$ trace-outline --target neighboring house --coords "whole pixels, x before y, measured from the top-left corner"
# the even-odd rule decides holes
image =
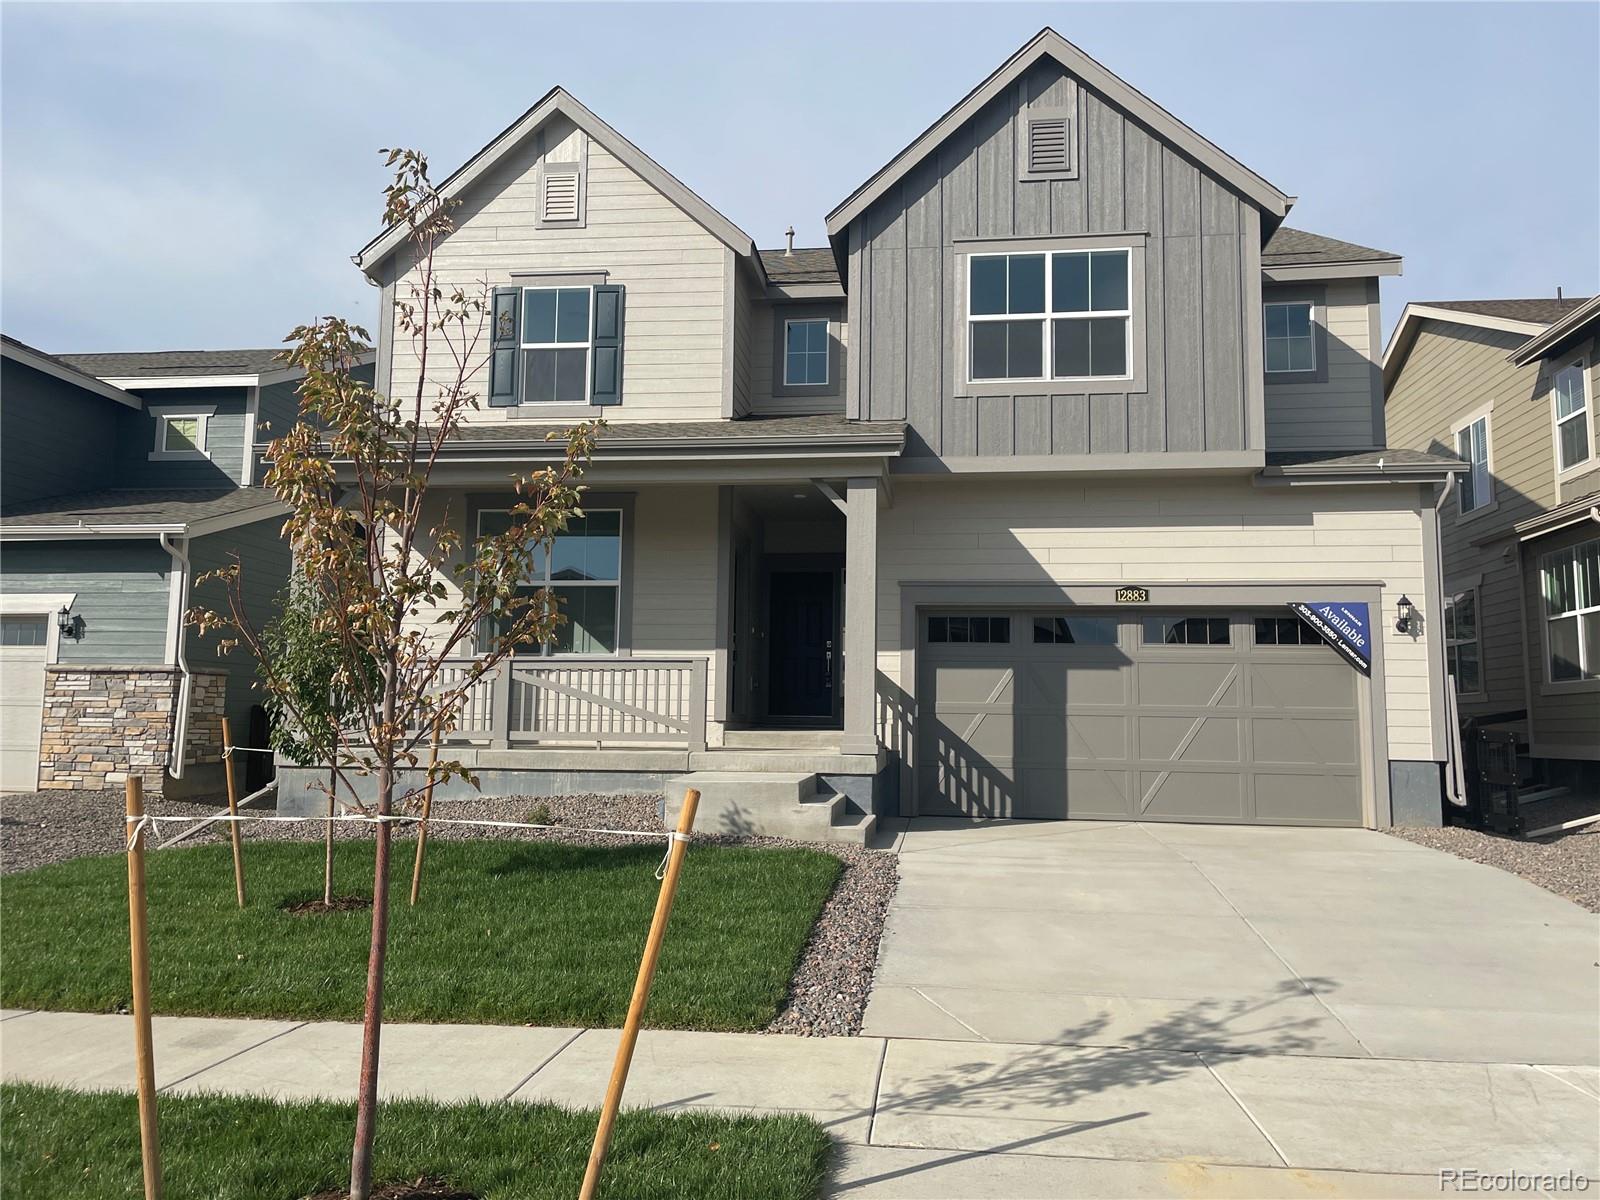
[[[254,666],[242,650],[219,658],[214,635],[203,639],[181,619],[191,602],[223,607],[221,584],[194,589],[194,578],[241,555],[252,614],[263,621],[287,579],[290,556],[279,534],[285,509],[258,483],[258,445],[268,424],[293,419],[297,372],[283,369],[273,350],[51,356],[5,337],[0,400],[0,646],[3,790],[105,788],[137,772],[151,791],[171,795],[215,791],[220,782],[221,716],[228,715],[237,741],[249,732]]]
[[[1518,730],[1546,776],[1536,782],[1600,787],[1600,412],[1596,406],[1600,303],[1597,299],[1488,300],[1408,304],[1385,354],[1386,411],[1393,445],[1458,455],[1469,463],[1441,520],[1449,670],[1454,678],[1462,717]]]
[[[587,515],[559,537],[538,584],[556,588],[571,619],[554,644],[522,655],[475,697],[456,740],[488,790],[502,794],[701,785],[703,825],[860,838],[882,812],[1371,826],[1439,821],[1445,734],[1433,495],[1459,464],[1452,456],[1385,449],[1378,340],[1378,279],[1400,272],[1398,256],[1283,227],[1292,199],[1049,30],[1043,31],[827,216],[827,247],[758,251],[750,237],[564,90],[553,90],[445,181],[457,226],[434,257],[444,283],[488,287],[495,319],[494,353],[474,381],[486,403],[450,449],[432,502],[472,533],[491,528],[510,499],[508,478],[552,456],[545,432],[599,414],[609,422],[588,477]],[[417,345],[395,337],[392,305],[417,278],[400,229],[385,230],[356,256],[381,291],[378,388],[404,398],[417,386]],[[1359,668],[1295,615],[1300,603],[1340,605]],[[281,805],[315,803],[284,783]]]

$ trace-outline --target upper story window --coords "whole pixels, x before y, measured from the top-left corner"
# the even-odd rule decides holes
[[[152,407],[148,409],[155,421],[155,444],[148,456],[150,460],[195,460],[209,457],[207,451],[209,419],[215,413],[214,405],[196,408]]]
[[[528,595],[547,587],[555,594],[565,618],[550,644],[518,647],[523,653],[608,655],[617,652],[620,616],[622,553],[622,511],[614,509],[593,509],[569,520],[567,527],[554,538],[550,546],[536,548],[530,577],[518,593]],[[507,510],[483,508],[477,515],[478,537],[505,532],[509,522]]]
[[[1125,248],[1102,250],[970,255],[967,316],[969,380],[1052,380],[1129,379],[1132,354],[1131,251]]]
[[[1313,317],[1313,304],[1308,301],[1264,304],[1264,327],[1265,369],[1268,374],[1316,371],[1315,327]]]
[[[829,322],[824,318],[788,319],[785,324],[784,367],[783,381],[785,386],[826,386],[829,382]]]
[[[522,354],[525,377],[523,399],[527,402],[587,403],[590,338],[591,288],[524,288],[523,292]]]
[[[1489,417],[1485,413],[1455,431],[1457,455],[1470,465],[1470,470],[1460,476],[1458,488],[1460,513],[1466,514],[1485,507],[1493,501],[1493,485],[1489,455]]]
[[[1545,555],[1541,560],[1541,581],[1545,608],[1548,681],[1554,683],[1600,679],[1600,538],[1571,548]]]
[[[1593,454],[1589,418],[1589,403],[1586,364],[1581,359],[1563,367],[1556,373],[1553,386],[1555,406],[1557,469],[1564,471],[1588,462]]]
[[[621,403],[624,288],[619,285],[593,284],[582,276],[553,279],[546,283],[494,288],[488,402],[493,408],[524,404],[613,405]]]

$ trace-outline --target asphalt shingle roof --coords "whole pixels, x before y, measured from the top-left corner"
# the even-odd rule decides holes
[[[59,360],[98,378],[167,378],[187,376],[252,375],[282,369],[285,365],[280,356],[285,352],[285,346],[261,349],[164,351],[120,353],[80,353],[55,355]]]
[[[1568,315],[1587,301],[1589,297],[1566,297],[1559,301],[1552,298],[1443,301],[1420,301],[1416,303],[1420,306],[1517,321],[1548,325]]]
[[[1364,246],[1281,225],[1271,236],[1262,251],[1263,266],[1276,266],[1307,263],[1364,262],[1392,259],[1401,257],[1391,252]]]
[[[1318,451],[1300,451],[1268,452],[1266,456],[1267,467],[1303,467],[1358,468],[1383,466],[1387,468],[1409,468],[1432,467],[1457,468],[1462,467],[1462,460],[1455,457],[1402,448],[1384,448],[1366,451],[1329,453]]]
[[[276,503],[274,494],[263,488],[176,488],[168,489],[113,489],[64,495],[23,502],[7,507],[0,516],[7,524],[72,529],[78,527],[112,527],[130,525],[185,525],[209,518],[225,516]]]
[[[783,250],[758,250],[761,260],[769,280],[775,283],[841,283],[836,261],[831,247],[815,248],[796,248],[791,256]]]

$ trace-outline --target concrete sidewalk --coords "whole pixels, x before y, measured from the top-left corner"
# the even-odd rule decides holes
[[[631,1107],[809,1113],[842,1143],[833,1194],[855,1197],[1118,1195],[1438,1196],[1440,1169],[1600,1174],[1600,1071],[1593,1068],[995,1043],[869,1037],[806,1039],[767,1035],[647,1031],[640,1039],[626,1098]],[[598,1105],[618,1037],[616,1030],[388,1024],[384,1029],[384,1094]],[[155,1019],[157,1085],[166,1093],[256,1093],[282,1098],[352,1098],[359,1063],[359,1028],[350,1024],[184,1018]],[[9,1011],[0,1016],[0,1077],[88,1089],[133,1087],[131,1018],[116,1015]]]

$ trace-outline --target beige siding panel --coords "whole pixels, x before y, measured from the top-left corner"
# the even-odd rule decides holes
[[[585,228],[544,230],[536,227],[538,147],[532,138],[469,191],[468,202],[456,211],[457,230],[437,248],[435,263],[440,284],[477,290],[510,283],[512,272],[607,272],[609,280],[627,287],[623,405],[604,411],[608,421],[714,419],[722,415],[724,368],[724,292],[730,256],[725,246],[599,144],[589,141]],[[403,339],[395,346],[391,390],[397,398],[415,394],[419,371],[418,345]],[[545,141],[552,161],[575,161],[582,133],[569,126],[547,130]],[[486,333],[469,358],[478,365],[468,383],[481,396],[487,391]],[[437,336],[428,348],[434,364],[453,362],[450,349]],[[417,272],[407,269],[397,283],[396,296],[403,300]],[[503,413],[485,408],[469,419],[503,422]]]
[[[1327,303],[1323,318],[1327,332],[1327,382],[1317,383],[1278,384],[1268,375],[1265,387],[1267,445],[1269,450],[1331,450],[1371,448],[1374,444],[1372,415],[1377,383],[1373,365],[1382,348],[1371,344],[1365,280],[1340,280],[1327,283]],[[1263,299],[1273,299],[1270,285]]]
[[[880,515],[879,662],[886,715],[901,707],[896,692],[912,695],[914,682],[900,675],[900,584],[912,582],[969,581],[1139,583],[1218,583],[1350,580],[1383,584],[1382,610],[1372,617],[1382,636],[1387,689],[1389,752],[1394,759],[1431,759],[1432,751],[1427,652],[1423,639],[1395,633],[1390,617],[1401,594],[1424,597],[1422,523],[1412,490],[1350,487],[1262,490],[1239,478],[1143,485],[1087,484],[1068,486],[1059,481],[934,483],[904,480],[896,485],[894,503]],[[905,733],[888,714],[885,744],[900,745]]]

